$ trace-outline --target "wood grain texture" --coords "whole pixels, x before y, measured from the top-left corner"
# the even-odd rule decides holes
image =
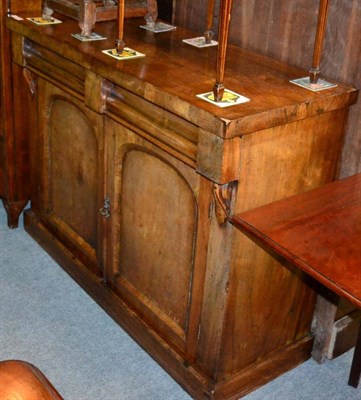
[[[104,54],[99,50],[113,47],[116,36],[115,23],[99,24],[98,32],[108,37],[107,41],[95,42],[90,46],[85,46],[80,42],[75,42],[70,35],[75,30],[76,22],[70,20],[48,31],[46,37],[27,22],[8,20],[8,26],[51,51],[59,54],[66,59],[79,64],[110,81],[212,133],[225,138],[230,138],[309,117],[349,105],[356,101],[357,93],[354,89],[340,83],[337,88],[319,93],[312,93],[289,83],[290,80],[306,72],[283,63],[230,46],[228,52],[231,60],[228,64],[228,77],[225,81],[225,85],[250,98],[250,102],[232,107],[220,108],[199,99],[195,95],[212,90],[216,50],[212,47],[200,55],[197,49],[182,43],[183,39],[193,34],[180,28],[164,36],[151,36],[144,30],[139,29],[139,20],[127,20],[125,26],[125,34],[132,39],[131,46],[146,54],[145,58],[132,61],[132,63],[120,63]],[[187,69],[187,75],[182,70]]]
[[[195,244],[197,206],[195,198],[191,188],[183,177],[172,167],[166,163],[160,158],[142,149],[134,149],[126,153],[122,162],[122,184],[120,217],[121,221],[120,243],[121,255],[116,273],[119,286],[124,285],[139,298],[143,299],[158,317],[164,312],[163,318],[174,322],[174,329],[181,337],[185,338],[189,320],[190,294],[192,284]],[[181,240],[185,237],[189,240]],[[169,205],[173,206],[170,210]]]
[[[37,97],[38,111],[38,129],[32,137],[31,145],[33,178],[36,183],[32,199],[34,209],[39,210],[43,220],[67,242],[71,241],[73,250],[79,257],[87,260],[91,269],[98,272],[100,268],[97,255],[98,251],[98,228],[99,210],[103,203],[101,186],[103,164],[101,160],[103,141],[102,136],[101,123],[98,115],[88,110],[78,101],[45,80],[39,79],[38,84],[39,93]]]
[[[80,15],[82,11],[81,8],[81,2],[72,0],[48,0],[47,5],[55,11],[80,21],[80,25],[84,23],[84,17]],[[109,5],[104,2],[94,1],[96,7],[93,11],[94,15],[90,18],[99,22],[117,19],[118,7],[111,4]],[[147,0],[127,0],[125,3],[125,18],[141,17],[146,15],[149,6]]]
[[[328,289],[320,287],[321,295],[320,292],[317,296],[312,323],[312,332],[315,338],[311,356],[320,364],[324,362],[327,356],[329,356],[328,351],[332,346],[332,339],[333,327],[338,306],[339,296]]]
[[[346,316],[336,321],[333,327],[333,339],[335,339],[333,345],[328,353],[328,359],[339,357],[338,356],[343,354],[349,349],[355,346],[356,341],[360,323],[361,321],[361,309],[356,309],[351,312]]]
[[[12,98],[13,93],[19,94],[12,99],[12,106],[8,109],[9,103],[5,108],[4,131],[4,153],[2,159],[4,163],[4,182],[5,186],[3,196],[3,202],[8,215],[8,226],[13,228],[17,227],[19,216],[30,199],[32,188],[31,181],[29,176],[30,164],[29,137],[36,129],[37,123],[35,94],[37,90],[36,83],[36,77],[28,70],[21,68],[18,64],[13,64],[11,71],[11,80],[6,81],[5,88],[9,83],[13,85],[13,90],[5,94],[8,99]],[[13,35],[13,39],[15,38],[19,39],[18,35]],[[12,54],[16,57],[16,51]],[[21,116],[19,119],[15,116]]]
[[[361,174],[357,174],[346,179],[338,181],[307,193],[277,202],[259,209],[235,216],[232,221],[236,226],[256,237],[264,244],[332,290],[353,302],[357,307],[361,307],[361,250],[360,246],[361,236]]]
[[[309,357],[312,339],[309,334],[314,302],[314,293],[305,275],[288,270],[241,236],[227,221],[230,215],[319,186],[334,179],[349,105],[356,100],[357,91],[344,84],[324,93],[309,93],[289,83],[288,79],[306,71],[230,45],[227,81],[252,97],[250,103],[225,110],[219,109],[198,99],[194,94],[204,92],[213,83],[216,52],[213,48],[201,53],[181,42],[192,33],[181,28],[163,35],[155,35],[140,29],[138,20],[125,20],[125,32],[133,47],[147,54],[145,58],[123,63],[106,56],[99,50],[114,46],[116,23],[99,24],[99,32],[109,37],[105,42],[80,43],[70,36],[78,23],[68,18],[60,25],[40,30],[26,21],[11,20],[6,21],[14,33],[26,39],[14,41],[16,62],[27,65],[27,75],[38,83],[36,124],[30,133],[34,195],[32,199],[32,210],[27,213],[26,227],[91,294],[197,399],[234,399]],[[72,210],[63,210],[76,197],[88,203],[74,217],[77,227],[72,226]],[[62,178],[53,168],[61,169],[60,158],[67,160]],[[103,217],[94,217],[104,205],[107,198],[107,214]],[[85,164],[96,178],[82,174]],[[72,131],[80,143],[71,143]],[[54,189],[58,197],[54,202],[50,194]],[[68,146],[77,157],[67,153]],[[74,65],[73,79],[68,79]]]
[[[109,222],[110,228],[107,276],[107,280],[116,292],[141,314],[146,321],[192,358],[197,338],[205,262],[204,249],[207,245],[208,215],[204,210],[208,210],[208,201],[204,204],[203,199],[209,197],[210,185],[192,169],[137,135],[130,130],[107,118],[106,122],[108,161],[108,175],[106,192],[110,196],[113,216]]]
[[[136,130],[139,135],[155,143],[162,148],[171,153],[192,167],[196,166],[198,134],[199,128],[195,125],[190,123],[186,120],[166,111],[163,108],[155,106],[154,104],[119,87],[113,87],[110,93],[106,96],[105,105],[105,112],[128,126],[133,130]]]
[[[224,324],[222,362],[219,368],[225,374],[237,371],[262,358],[265,353],[275,351],[296,338],[300,338],[308,333],[312,318],[314,305],[314,294],[310,285],[310,279],[292,269],[288,270],[260,249],[241,233],[235,231],[232,248],[232,264],[229,282],[229,295],[226,320]],[[327,115],[280,127],[259,132],[242,138],[241,149],[240,173],[237,199],[234,212],[236,214],[318,186],[330,181],[336,172],[335,167],[338,157],[336,148],[341,149],[344,114],[341,109],[339,114],[321,128]],[[331,138],[328,135],[329,129],[339,133]],[[287,172],[291,171],[298,178],[294,180]],[[232,360],[227,358],[227,354],[233,354]],[[262,324],[265,328],[262,333],[259,328]],[[288,293],[284,296],[279,296],[279,292]],[[296,323],[299,319],[302,314],[302,323]]]
[[[334,292],[344,297],[361,309],[361,174],[357,174],[346,179],[337,181],[309,192],[273,203],[267,206],[255,209],[245,213],[238,214],[232,218],[232,223],[263,248],[289,262],[312,277]],[[351,386],[357,387],[360,378],[361,364],[361,343],[359,334],[353,360],[349,382]],[[320,334],[316,343],[315,355],[320,362],[324,355],[324,350],[318,346],[326,342],[323,331],[332,320],[326,317],[326,321],[317,320],[316,332]],[[320,326],[321,332],[317,331]]]
[[[239,170],[238,168],[240,156],[240,138],[236,137],[228,140],[225,140],[206,131],[201,129],[199,132],[197,154],[197,172],[220,184],[238,180],[239,174]]]
[[[230,42],[247,49],[251,49],[307,70],[311,67],[314,40],[316,33],[317,17],[319,1],[309,0],[272,0],[265,2],[261,0],[239,0],[233,6],[230,33]],[[361,49],[359,35],[359,28],[361,24],[361,2],[357,0],[332,0],[330,4],[324,47],[321,62],[322,75],[334,79],[351,84],[357,87],[361,87]],[[345,176],[361,172],[361,98],[356,106],[351,109],[342,159],[340,175]],[[206,19],[204,12],[207,3],[205,0],[196,3],[190,0],[175,3],[175,23],[192,29],[201,33]],[[216,10],[219,5],[219,0],[216,4]]]
[[[202,312],[197,353],[197,361],[199,365],[214,382],[220,378],[218,361],[223,353],[224,349],[222,334],[224,329],[225,319],[224,312],[227,306],[228,291],[230,280],[230,266],[233,229],[229,223],[220,224],[217,217],[215,200],[210,211],[210,220],[211,228],[207,252],[207,266],[204,281],[204,296],[202,304]],[[229,197],[230,212],[234,207],[236,190],[232,190]],[[234,354],[227,355],[232,359]]]
[[[22,71],[11,65],[11,40],[10,33],[6,28],[6,17],[8,10],[8,1],[2,0],[0,3],[0,116],[0,195],[8,215],[8,226],[14,228],[18,226],[19,216],[30,198],[30,188],[28,184],[28,179],[29,161],[27,153],[28,144],[26,131],[27,127],[23,125],[24,119],[18,118],[14,119],[14,115],[18,113],[24,114],[25,120],[28,109],[21,106],[18,109],[19,102],[13,95],[14,91],[19,92],[19,97],[28,96],[27,88],[22,84],[18,84],[17,88],[11,86],[17,82],[21,81],[19,77]],[[15,0],[11,2],[11,12],[15,14],[25,9],[30,12],[40,8],[41,0],[30,0],[25,3],[20,0]],[[17,133],[17,139],[15,142],[15,130]],[[19,78],[13,80],[14,74]]]

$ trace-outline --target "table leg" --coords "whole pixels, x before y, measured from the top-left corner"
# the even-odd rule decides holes
[[[357,388],[360,381],[361,371],[361,324],[360,322],[360,327],[359,329],[358,336],[354,352],[352,364],[348,383],[349,385],[354,387]]]

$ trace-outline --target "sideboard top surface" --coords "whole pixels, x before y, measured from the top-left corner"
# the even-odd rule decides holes
[[[80,30],[76,21],[61,17],[63,24],[47,26],[37,26],[26,20],[18,21],[9,17],[7,23],[11,30],[59,54],[63,57],[148,100],[219,136],[226,138],[242,135],[310,117],[348,106],[356,101],[357,91],[352,87],[338,83],[338,87],[318,92],[312,92],[290,83],[290,79],[306,76],[308,72],[270,58],[229,45],[225,78],[225,87],[249,98],[250,102],[225,108],[220,108],[196,97],[195,95],[211,91],[215,81],[216,47],[198,49],[183,43],[182,39],[197,36],[193,33],[178,26],[175,31],[155,34],[140,28],[143,19],[127,19],[125,25],[125,40],[127,46],[146,54],[144,58],[122,61],[118,61],[102,53],[101,50],[113,48],[116,38],[117,26],[116,21],[97,23],[94,31],[107,37],[105,41],[81,42],[70,35]]]

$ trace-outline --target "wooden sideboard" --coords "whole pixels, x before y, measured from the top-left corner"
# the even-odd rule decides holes
[[[357,99],[357,90],[340,83],[333,89],[314,94],[291,84],[288,80],[307,75],[305,71],[235,47],[229,46],[225,86],[251,99],[248,103],[222,109],[199,99],[195,95],[213,90],[216,48],[198,50],[181,42],[194,34],[179,27],[175,31],[157,35],[138,28],[140,20],[126,20],[125,35],[128,46],[146,54],[145,58],[120,62],[106,56],[100,50],[114,47],[117,25],[113,22],[99,23],[95,30],[109,38],[105,41],[82,43],[70,36],[79,29],[75,21],[62,17],[62,25],[38,27],[25,20],[6,19],[12,34],[12,68],[21,72],[14,75],[14,85],[28,92],[18,97],[15,90],[14,113],[22,116],[29,140],[31,207],[25,214],[25,228],[97,302],[196,399],[236,399],[302,362],[310,356],[312,341],[310,331],[315,295],[307,276],[295,270],[287,270],[237,231],[227,220],[231,215],[317,187],[335,178],[349,107]]]

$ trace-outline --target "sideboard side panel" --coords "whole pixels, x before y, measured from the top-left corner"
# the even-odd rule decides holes
[[[222,355],[223,373],[233,373],[267,357],[270,353],[280,351],[292,343],[302,339],[309,334],[314,304],[314,296],[312,292],[312,281],[292,268],[280,264],[242,234],[236,231],[233,246],[230,286],[230,294],[224,333],[224,345]],[[236,208],[236,213],[308,190],[333,180],[336,175],[340,150],[342,145],[344,127],[347,115],[346,108],[333,113],[325,113],[320,116],[243,137],[239,187]]]

